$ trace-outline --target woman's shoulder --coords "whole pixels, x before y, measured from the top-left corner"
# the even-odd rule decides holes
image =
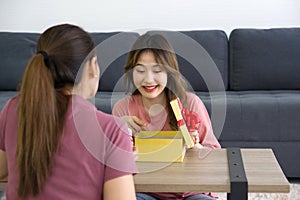
[[[186,92],[186,95],[188,99],[200,98],[194,93],[190,92]]]
[[[113,115],[120,116],[126,115],[126,114],[128,111],[128,106],[130,101],[130,97],[125,97],[121,99],[116,102],[113,107],[112,112]]]
[[[198,112],[199,108],[201,110],[205,109],[204,103],[203,102],[200,98],[200,97],[195,94],[191,92],[187,92],[187,100],[188,108],[192,110],[197,110]]]
[[[120,99],[115,103],[114,107],[117,106],[121,105],[125,105],[129,103],[131,98],[133,97],[131,96],[128,96],[124,97]]]
[[[18,94],[14,96],[9,99],[6,104],[18,104],[20,96],[19,94]]]
[[[193,103],[202,102],[202,101],[199,96],[198,97],[195,93],[189,92],[187,92],[186,95],[188,104]]]
[[[7,101],[2,109],[2,111],[0,110],[2,112],[6,111],[7,113],[11,108],[15,110],[16,108],[17,110],[17,106],[19,101],[19,95],[15,95],[17,96],[12,97],[9,99]]]
[[[141,106],[141,95],[137,94],[139,95],[133,95],[125,97],[121,99],[116,102],[113,108],[112,113],[114,115],[120,116],[127,115],[129,114],[129,110],[133,110],[131,109],[138,107],[140,104]]]
[[[110,133],[109,129],[110,130],[114,130],[119,128],[117,127],[123,127],[125,122],[124,122],[119,118],[110,114],[97,109],[91,102],[79,96],[73,96],[72,99],[72,109],[71,107],[72,112],[68,114],[76,124],[77,126],[81,125],[83,127],[81,128],[87,127],[92,130],[98,130],[99,128],[107,133]]]
[[[96,113],[97,119],[99,124],[103,130],[108,129],[106,130],[112,129],[110,130],[115,130],[120,128],[123,129],[125,125],[125,123],[119,116],[115,116],[111,114],[105,113],[99,110],[97,110]]]
[[[141,101],[141,95],[139,94],[135,94],[137,95],[132,95],[124,97],[119,100],[118,100],[116,104],[120,104],[132,102],[137,102]]]

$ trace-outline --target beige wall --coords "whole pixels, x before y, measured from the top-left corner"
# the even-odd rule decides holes
[[[118,30],[131,31],[141,29],[158,29],[179,30],[202,29],[222,29],[229,33],[233,29],[237,27],[258,28],[285,27],[300,26],[300,0],[198,0],[98,0],[85,0],[81,1],[67,0],[0,0],[0,31],[24,31],[41,32],[51,25],[66,22],[77,24],[89,31],[111,31]]]

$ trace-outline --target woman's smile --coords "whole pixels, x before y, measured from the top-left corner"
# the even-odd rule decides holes
[[[156,86],[142,86],[142,87],[145,91],[149,93],[153,92],[157,89],[159,85],[154,85]]]

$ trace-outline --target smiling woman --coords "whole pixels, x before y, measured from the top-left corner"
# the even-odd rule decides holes
[[[122,118],[133,131],[133,134],[139,134],[140,130],[155,131],[173,131],[178,130],[178,124],[169,101],[179,98],[187,113],[195,113],[200,122],[192,126],[188,127],[190,133],[196,132],[195,137],[200,138],[194,142],[196,143],[200,142],[204,146],[211,148],[221,148],[212,131],[210,120],[205,107],[200,98],[191,92],[187,92],[186,84],[180,73],[176,55],[171,45],[167,39],[160,34],[148,32],[137,39],[128,55],[128,60],[125,66],[125,80],[127,85],[127,89],[132,95],[119,100],[114,107],[112,113]],[[137,193],[137,199],[149,200],[162,199],[179,199],[210,200],[214,199],[212,193],[197,193],[193,192],[169,193]]]

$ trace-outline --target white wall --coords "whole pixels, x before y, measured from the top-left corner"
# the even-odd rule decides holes
[[[0,31],[18,31],[41,32],[52,25],[67,22],[79,25],[88,31],[130,31],[146,29],[180,30],[203,29],[223,29],[228,33],[235,28],[260,28],[283,27],[300,27],[300,0],[198,0],[118,0],[87,0],[83,1],[71,0],[0,0]]]

